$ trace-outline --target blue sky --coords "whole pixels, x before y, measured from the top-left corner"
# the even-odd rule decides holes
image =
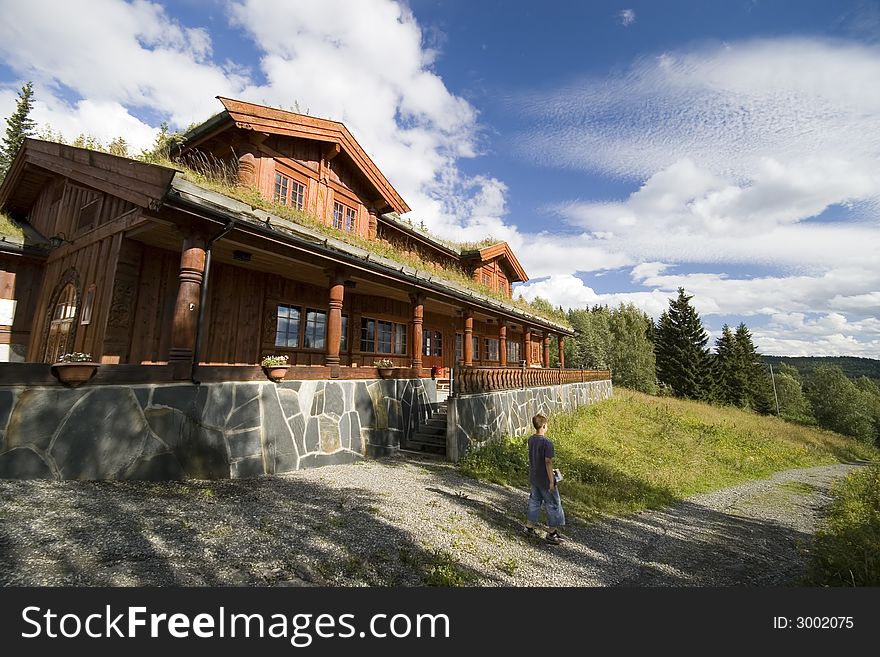
[[[747,322],[765,353],[798,355],[843,354],[880,357],[880,220],[880,3],[863,0],[832,2],[741,0],[709,2],[505,2],[358,0],[180,0],[173,2],[82,0],[76,3],[0,0],[0,116],[8,116],[24,79],[37,84],[36,120],[70,138],[84,131],[106,141],[121,134],[137,148],[149,145],[161,120],[180,128],[218,111],[217,94],[302,110],[344,121],[413,208],[412,218],[444,236],[475,240],[488,234],[510,241],[533,280],[517,289],[528,298],[539,295],[566,307],[633,302],[656,318],[680,284],[688,290],[714,336],[724,323]]]

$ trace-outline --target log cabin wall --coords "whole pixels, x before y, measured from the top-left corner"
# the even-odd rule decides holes
[[[136,210],[136,206],[125,200],[90,188],[75,184],[64,178],[54,178],[38,196],[28,217],[29,223],[46,238],[62,234],[68,241],[87,234],[92,230],[117,219],[126,214]]]
[[[502,264],[502,259],[498,257],[476,268],[473,275],[474,280],[492,290],[502,293],[508,298],[512,298],[512,287],[510,283],[510,277]]]
[[[104,334],[112,297],[112,284],[122,240],[122,232],[103,237],[99,236],[75,250],[70,246],[63,246],[51,255],[47,263],[34,317],[33,330],[29,344],[28,361],[41,362],[47,360],[47,348],[50,337],[50,325],[55,305],[65,286],[70,282],[76,289],[76,311],[72,322],[73,337],[62,350],[88,353],[99,362],[103,354]]]
[[[16,255],[0,254],[0,362],[23,361],[27,359],[27,350],[31,335],[31,328],[37,305],[43,274],[44,262]]]
[[[364,239],[368,239],[369,217],[367,206],[375,202],[377,194],[347,154],[334,152],[327,144],[312,140],[278,136],[270,136],[264,140],[254,139],[252,135],[236,131],[230,131],[219,135],[209,142],[200,145],[198,149],[224,161],[239,157],[245,152],[253,154],[254,180],[262,196],[270,200],[276,198],[276,174],[282,175],[305,188],[302,209],[329,225],[333,224],[335,202],[354,211],[355,221],[351,231]],[[186,157],[198,160],[200,156],[193,154]]]
[[[135,242],[131,249],[140,249],[140,265],[132,324],[132,336],[129,352],[125,360],[131,363],[150,363],[167,361],[171,345],[171,327],[179,281],[180,253],[143,245]]]

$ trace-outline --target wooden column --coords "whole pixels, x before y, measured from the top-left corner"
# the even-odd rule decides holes
[[[344,284],[345,272],[339,269],[334,269],[327,272],[329,279],[329,293],[327,327],[327,337],[325,363],[331,368],[331,376],[333,376],[333,368],[338,368],[340,363],[340,342],[342,330],[342,310],[344,298]]]
[[[559,366],[559,367],[563,369],[565,368],[564,345],[565,339],[564,341],[564,336],[560,334],[558,337]]]
[[[524,327],[523,338],[523,358],[526,367],[530,366],[531,362],[531,331],[528,327]]]
[[[246,152],[239,157],[238,164],[238,170],[239,182],[246,187],[258,187],[257,166],[257,161],[253,153]]]
[[[550,336],[549,332],[545,331],[543,335],[543,368],[550,368]]]
[[[465,310],[463,315],[464,321],[464,334],[463,338],[464,342],[463,346],[464,366],[473,366],[473,316],[471,310]]]
[[[499,359],[501,367],[507,367],[507,326],[502,320],[499,324]]]
[[[416,370],[416,376],[420,375],[418,371],[422,367],[423,337],[424,295],[418,294],[412,294],[410,297],[412,313],[411,326],[412,330],[411,349],[411,360],[412,368]]]
[[[201,232],[191,230],[184,236],[179,275],[179,286],[172,323],[171,338],[171,348],[169,354],[169,362],[178,363],[191,363],[196,339],[197,321],[199,310],[201,287],[203,280],[206,257],[206,239]]]
[[[372,240],[376,239],[377,235],[378,219],[378,211],[373,208],[368,208],[368,239]]]

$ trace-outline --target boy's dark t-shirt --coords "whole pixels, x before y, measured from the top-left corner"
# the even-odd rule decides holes
[[[528,441],[529,459],[529,478],[530,484],[535,485],[542,489],[549,489],[549,481],[545,461],[546,458],[553,458],[555,454],[554,446],[551,440],[541,435],[535,434],[530,437]]]

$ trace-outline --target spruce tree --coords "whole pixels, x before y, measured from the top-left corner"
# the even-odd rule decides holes
[[[734,334],[737,365],[736,370],[736,383],[738,395],[737,405],[751,409],[761,413],[775,412],[775,403],[772,399],[772,385],[769,379],[760,355],[757,351],[750,332],[744,323],[740,323]]]
[[[0,146],[0,180],[5,176],[10,166],[25,138],[34,135],[36,124],[30,117],[30,113],[33,107],[33,86],[31,82],[26,82],[19,93],[15,111],[7,120],[7,126],[5,135]]]
[[[683,288],[679,288],[677,299],[670,299],[668,310],[661,315],[656,331],[655,350],[658,380],[668,385],[676,396],[694,399],[708,400],[713,398],[713,386],[709,353],[706,347],[709,338],[696,311],[690,304],[693,295],[686,295]]]
[[[735,337],[728,324],[724,324],[721,336],[716,339],[716,352],[713,361],[713,372],[715,379],[717,399],[723,403],[739,406],[742,406],[742,388],[738,371],[737,347]]]

